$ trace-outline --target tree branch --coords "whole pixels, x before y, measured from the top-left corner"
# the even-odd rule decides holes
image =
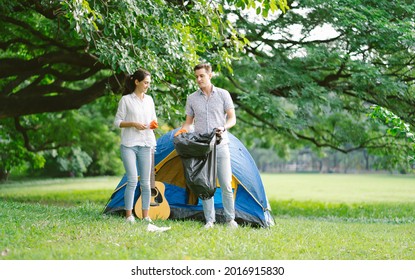
[[[46,112],[56,112],[73,109],[78,109],[83,105],[93,101],[99,97],[104,95],[107,88],[110,88],[116,92],[120,90],[118,80],[120,80],[124,77],[123,73],[116,76],[112,76],[104,79],[96,83],[87,89],[80,91],[67,91],[71,93],[56,95],[40,96],[26,95],[20,96],[12,95],[7,97],[1,96],[0,99],[0,118],[15,117],[22,115],[32,114]]]

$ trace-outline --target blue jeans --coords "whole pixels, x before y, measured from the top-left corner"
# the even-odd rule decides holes
[[[138,182],[138,176],[137,165],[140,172],[140,182],[142,202],[142,210],[148,210],[150,206],[151,191],[150,187],[151,165],[151,148],[142,146],[127,147],[121,144],[121,156],[126,172],[127,180],[127,184],[124,195],[125,210],[132,210],[133,206],[135,190]]]
[[[232,183],[232,175],[230,153],[228,144],[226,144],[217,146],[217,173],[218,179],[222,193],[222,201],[224,209],[225,220],[228,222],[235,219],[235,215],[234,202],[231,181]],[[214,198],[213,197],[207,200],[202,200],[204,215],[207,222],[215,222]]]

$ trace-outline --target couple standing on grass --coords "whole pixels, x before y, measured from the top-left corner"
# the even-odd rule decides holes
[[[124,196],[125,206],[125,217],[128,222],[135,222],[132,211],[135,190],[138,182],[137,164],[140,171],[140,182],[142,201],[142,219],[152,224],[149,213],[151,194],[150,180],[152,164],[151,150],[157,145],[153,130],[158,127],[154,102],[151,96],[146,94],[151,82],[151,75],[147,70],[140,69],[128,78],[126,86],[133,92],[123,96],[120,100],[115,118],[114,124],[121,129],[121,157],[126,171],[127,185]],[[222,190],[222,199],[225,217],[228,227],[236,228],[234,203],[231,183],[232,177],[228,135],[227,130],[235,125],[236,119],[233,101],[228,91],[214,86],[211,82],[213,73],[210,64],[203,63],[195,66],[193,71],[200,89],[188,96],[186,103],[186,119],[180,130],[176,132],[175,137],[181,133],[190,131],[190,127],[194,125],[194,132],[201,134],[209,133],[216,128],[217,134],[223,138],[217,149],[217,171],[219,183]],[[206,223],[204,227],[208,229],[214,226],[215,220],[214,197],[202,201]]]

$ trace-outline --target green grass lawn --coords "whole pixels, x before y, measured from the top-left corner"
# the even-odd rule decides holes
[[[399,175],[376,175],[370,174],[364,175],[342,174],[262,174],[261,177],[266,188],[267,193],[269,200],[280,200],[315,201],[334,202],[357,203],[388,202],[397,203],[410,203],[415,202],[415,176]]]
[[[156,225],[173,227],[170,231],[159,233],[146,232],[144,223],[128,225],[119,217],[101,215],[104,206],[120,178],[107,177],[67,180],[54,180],[15,182],[0,185],[0,259],[18,260],[22,259],[61,260],[119,259],[190,260],[247,260],[251,259],[292,260],[361,260],[415,260],[415,178],[410,176],[365,175],[275,174],[262,174],[276,225],[268,229],[242,227],[233,231],[220,224],[210,231],[204,231],[202,223],[190,221],[157,221]]]

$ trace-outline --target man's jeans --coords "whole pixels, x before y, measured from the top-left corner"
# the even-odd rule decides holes
[[[127,180],[127,184],[124,195],[125,210],[133,210],[134,195],[136,187],[138,182],[137,164],[140,172],[140,182],[142,202],[142,209],[148,210],[150,206],[150,201],[151,191],[150,186],[151,164],[151,147],[145,147],[141,146],[127,147],[121,144],[121,156],[126,172]]]
[[[232,175],[229,145],[227,144],[217,146],[217,174],[220,186],[222,193],[222,201],[224,209],[225,220],[228,222],[235,219],[234,202],[232,188],[231,181],[232,183]],[[207,200],[202,200],[202,201],[206,222],[215,222],[214,198],[213,197]]]

